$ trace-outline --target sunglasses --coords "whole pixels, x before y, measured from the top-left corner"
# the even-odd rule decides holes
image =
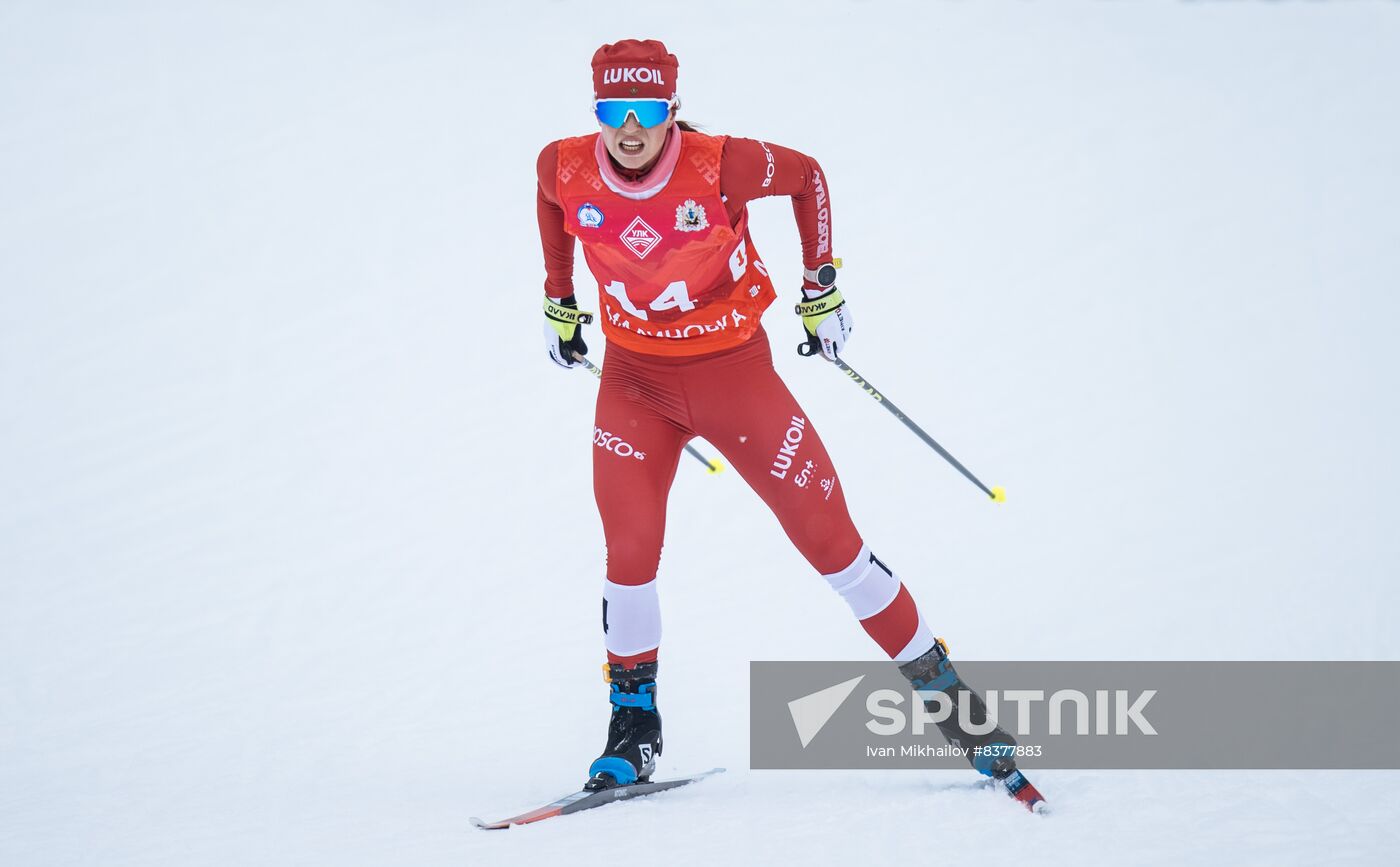
[[[610,127],[619,128],[624,125],[629,114],[635,117],[641,127],[651,129],[664,123],[669,116],[674,105],[673,101],[662,99],[598,99],[594,105],[594,112],[600,122]]]

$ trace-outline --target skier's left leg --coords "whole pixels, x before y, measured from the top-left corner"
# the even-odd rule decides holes
[[[999,780],[1011,794],[1032,808],[1041,798],[1015,767],[1015,738],[988,718],[984,700],[963,681],[948,658],[946,645],[929,630],[914,600],[899,578],[864,544],[849,517],[836,471],[812,424],[773,368],[766,339],[762,331],[740,350],[693,364],[685,383],[696,431],[720,450],[772,510],[795,545],[849,605],[864,629],[899,666],[916,690],[941,694],[925,701],[926,708],[936,715],[945,701],[953,710],[938,727],[952,744],[967,750],[966,756],[975,770]]]
[[[688,365],[684,382],[696,431],[718,449],[775,514],[792,543],[847,603],[863,628],[891,658],[902,662],[917,659],[936,643],[913,598],[896,574],[865,545],[848,512],[838,475],[814,427],[773,368],[766,335],[761,329],[747,344],[733,351]]]

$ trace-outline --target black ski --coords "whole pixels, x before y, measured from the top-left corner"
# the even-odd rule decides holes
[[[539,808],[500,821],[487,823],[476,817],[469,817],[475,827],[486,830],[504,829],[514,825],[522,825],[557,816],[594,808],[618,801],[643,796],[693,783],[712,775],[723,772],[724,768],[716,768],[685,778],[623,785],[597,791],[580,790]]]

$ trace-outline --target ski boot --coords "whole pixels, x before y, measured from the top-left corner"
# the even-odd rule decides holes
[[[936,725],[951,745],[964,750],[973,769],[999,783],[1011,796],[1033,812],[1044,812],[1044,798],[1016,767],[1015,758],[1016,739],[997,724],[983,734],[973,734],[963,728],[961,718],[965,712],[969,726],[981,730],[989,717],[982,697],[962,681],[949,660],[946,644],[940,637],[930,650],[916,659],[900,665],[900,671],[918,691],[939,691],[950,701],[951,714]],[[937,700],[929,700],[925,702],[925,710],[933,714],[940,708]],[[966,710],[961,709],[960,702],[966,704]]]
[[[590,778],[584,786],[585,791],[597,791],[617,786],[649,781],[662,750],[661,719],[655,705],[657,662],[649,662],[626,668],[617,664],[604,665],[605,679],[610,685],[610,701],[613,706],[606,745],[602,755],[589,767]]]

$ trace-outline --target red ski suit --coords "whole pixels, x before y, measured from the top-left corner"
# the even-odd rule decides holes
[[[830,204],[820,167],[811,158],[789,149],[752,140],[709,136],[673,128],[656,164],[640,177],[627,177],[608,156],[596,134],[550,143],[539,156],[537,209],[547,272],[545,292],[556,299],[571,295],[574,240],[582,241],[588,264],[599,282],[600,320],[609,344],[595,415],[594,490],[608,545],[603,627],[610,660],[628,664],[655,659],[661,635],[655,581],[664,535],[667,498],[683,448],[696,435],[712,444],[772,510],[796,547],[848,602],[866,630],[892,658],[914,658],[934,643],[907,589],[865,546],[848,513],[837,473],[812,424],[773,369],[768,340],[758,321],[776,293],[748,233],[746,202],[769,195],[790,195],[802,238],[804,268],[810,272],[831,259]]]

